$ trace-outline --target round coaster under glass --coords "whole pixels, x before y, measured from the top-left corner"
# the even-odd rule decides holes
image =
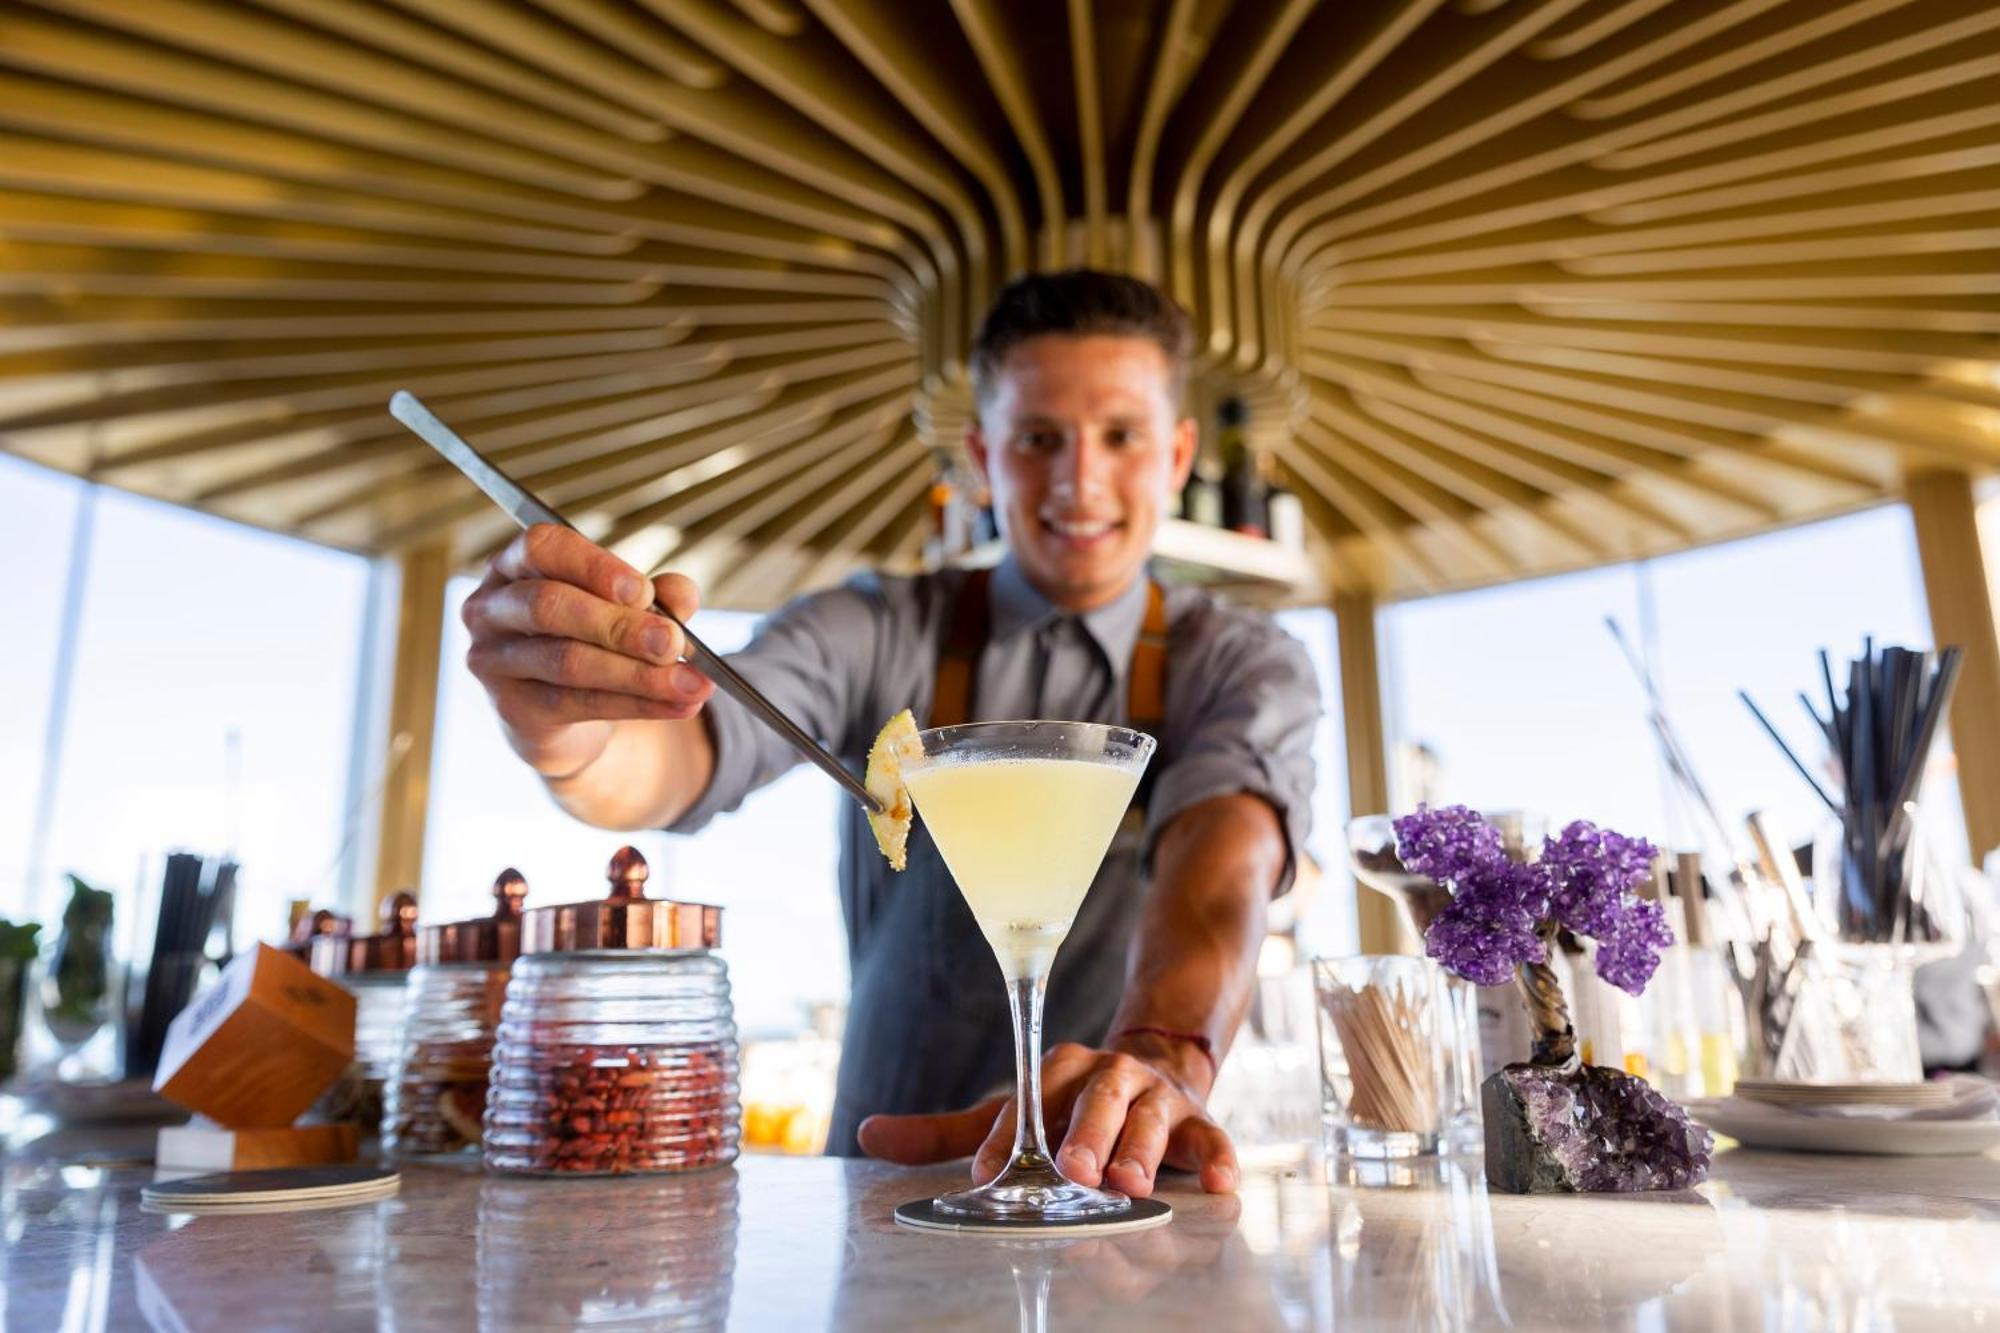
[[[1054,1235],[1092,1236],[1137,1231],[1164,1225],[1172,1220],[1172,1209],[1163,1199],[1131,1199],[1129,1208],[1114,1214],[1050,1219],[1023,1218],[1019,1219],[985,1218],[938,1210],[935,1199],[926,1198],[899,1205],[894,1214],[897,1224],[915,1229],[965,1234]]]
[[[142,1210],[152,1212],[237,1213],[304,1210],[344,1206],[384,1199],[398,1192],[401,1177],[395,1169],[356,1164],[258,1170],[204,1174],[148,1184],[142,1188]]]

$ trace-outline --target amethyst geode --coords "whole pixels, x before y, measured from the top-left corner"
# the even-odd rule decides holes
[[[1400,864],[1449,888],[1453,897],[1425,929],[1427,955],[1480,986],[1516,982],[1534,1027],[1531,1062],[1506,1066],[1481,1085],[1488,1183],[1513,1193],[1674,1191],[1705,1180],[1713,1137],[1643,1080],[1608,1068],[1583,1065],[1553,956],[1562,932],[1592,941],[1597,975],[1628,993],[1640,995],[1673,938],[1660,903],[1636,896],[1658,853],[1652,845],[1578,820],[1544,842],[1537,859],[1517,861],[1507,854],[1499,831],[1465,806],[1420,810],[1394,821]]]
[[[1516,1063],[1487,1078],[1482,1086],[1486,1176],[1492,1187],[1515,1193],[1671,1191],[1699,1184],[1706,1178],[1714,1138],[1708,1130],[1689,1121],[1684,1111],[1641,1079],[1609,1068],[1581,1065],[1569,1069]]]

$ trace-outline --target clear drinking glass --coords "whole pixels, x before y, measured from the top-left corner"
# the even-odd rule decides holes
[[[1474,1152],[1482,1150],[1484,1143],[1481,1086],[1484,1079],[1478,986],[1439,967],[1437,971],[1438,996],[1441,1009],[1437,1022],[1445,1074],[1440,1096],[1446,1123],[1446,1147],[1450,1150]]]
[[[1120,1213],[1131,1206],[1125,1195],[1072,1182],[1059,1172],[1047,1143],[1041,1113],[1040,1065],[1042,1008],[1048,972],[1127,809],[1156,744],[1151,737],[1125,727],[1058,721],[986,722],[920,732],[923,755],[903,763],[904,779],[955,881],[998,960],[1009,989],[1017,1070],[1017,1130],[1010,1161],[993,1182],[934,1200],[940,1212],[990,1219],[1072,1218]]]
[[[1437,1152],[1443,1134],[1452,1079],[1443,1039],[1450,1018],[1438,968],[1428,960],[1406,955],[1363,955],[1315,961],[1314,976],[1320,1034],[1323,1122],[1335,1149],[1359,1158],[1401,1158]]]

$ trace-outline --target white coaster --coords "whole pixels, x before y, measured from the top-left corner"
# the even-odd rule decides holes
[[[897,1223],[914,1229],[965,1234],[1060,1234],[1076,1236],[1102,1235],[1143,1230],[1168,1224],[1172,1219],[1172,1208],[1161,1199],[1132,1199],[1130,1208],[1119,1214],[1075,1219],[1031,1220],[977,1219],[938,1211],[932,1198],[908,1202],[897,1207],[894,1214]]]

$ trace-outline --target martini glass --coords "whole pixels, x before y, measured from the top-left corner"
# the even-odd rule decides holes
[[[922,758],[903,762],[904,780],[963,896],[995,954],[1009,988],[1017,1071],[1017,1127],[1010,1160],[993,1182],[934,1200],[938,1212],[985,1220],[1046,1220],[1115,1215],[1132,1206],[1126,1195],[1073,1183],[1057,1169],[1045,1136],[1039,1075],[1043,999],[1048,973],[1130,802],[1156,742],[1148,735],[1116,726],[1056,721],[974,723],[921,732]]]

